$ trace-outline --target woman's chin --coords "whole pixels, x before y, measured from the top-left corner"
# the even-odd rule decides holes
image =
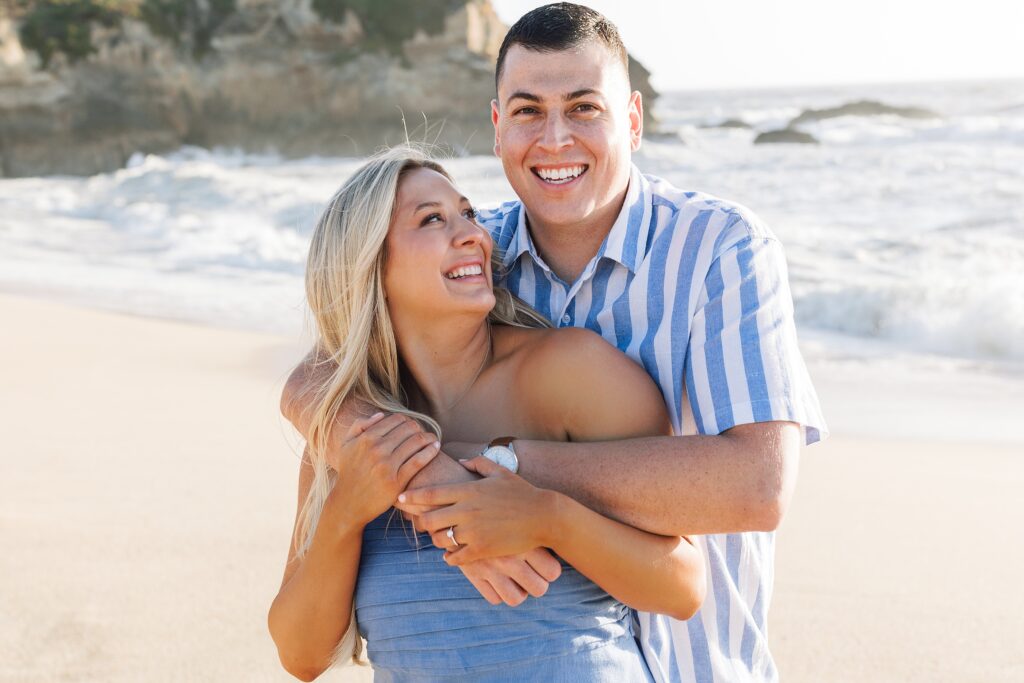
[[[469,300],[490,301],[490,306],[494,307],[495,299],[492,286],[486,276],[472,276],[457,280],[446,280],[446,289],[454,300],[463,301]]]

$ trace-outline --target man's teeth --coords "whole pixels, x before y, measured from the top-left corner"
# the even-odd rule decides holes
[[[555,169],[549,169],[537,168],[536,171],[541,178],[549,182],[567,182],[581,175],[585,171],[585,166],[579,165],[580,166],[567,167]]]
[[[472,265],[455,269],[445,274],[448,279],[456,279],[467,276],[476,275],[481,275],[483,272],[482,267],[478,265]]]

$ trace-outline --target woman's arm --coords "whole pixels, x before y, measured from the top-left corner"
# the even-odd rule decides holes
[[[540,489],[483,458],[476,458],[466,465],[486,478],[481,482],[405,492],[401,505],[420,504],[449,506],[420,516],[420,525],[432,532],[436,544],[450,548],[445,532],[454,525],[456,539],[465,546],[448,555],[453,566],[538,543],[550,548],[617,599],[637,609],[667,614],[686,620],[700,607],[706,588],[704,561],[699,550],[686,538],[661,536],[642,531],[598,514],[563,494]],[[645,371],[593,333],[583,330],[561,330],[549,334],[521,370],[518,394],[534,409],[531,420],[576,441],[608,440],[670,434],[671,427],[662,396]]]
[[[660,536],[642,531],[602,516],[563,494],[552,491],[553,501],[552,523],[542,528],[542,545],[551,548],[566,561],[618,600],[638,610],[665,614],[679,620],[689,619],[701,607],[706,591],[705,565],[701,553],[688,538]]]
[[[353,596],[361,552],[362,526],[343,514],[343,506],[335,489],[327,499],[313,541],[303,558],[297,558],[294,531],[282,584],[268,615],[269,630],[276,645],[282,665],[292,675],[304,681],[312,681],[331,665],[334,649],[349,627]],[[300,468],[298,497],[300,509],[307,496],[313,477],[312,468],[305,454]]]
[[[268,625],[282,664],[289,673],[305,681],[312,681],[331,665],[335,648],[349,627],[364,527],[391,506],[412,477],[438,454],[440,445],[405,416],[379,414],[367,419],[358,420],[348,429],[338,457],[338,477],[325,503],[309,548],[300,558],[296,552],[298,528],[296,524],[282,585],[268,615]],[[299,507],[300,511],[313,482],[313,467],[304,456],[299,475]]]

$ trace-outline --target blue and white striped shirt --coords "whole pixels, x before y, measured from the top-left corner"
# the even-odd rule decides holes
[[[786,265],[780,242],[749,210],[705,194],[680,191],[659,178],[642,175],[634,165],[623,209],[598,252],[575,283],[563,283],[540,258],[527,229],[525,211],[517,200],[480,213],[480,222],[490,230],[507,269],[501,283],[559,326],[587,327],[642,365],[660,387],[669,408],[675,434],[718,434],[736,425],[767,421],[792,421],[802,425],[808,445],[828,433],[797,343]],[[774,533],[753,532],[695,537],[707,560],[708,590],[703,607],[686,623],[651,613],[637,613],[643,650],[657,681],[774,681],[779,677],[767,646],[766,619],[773,585]]]

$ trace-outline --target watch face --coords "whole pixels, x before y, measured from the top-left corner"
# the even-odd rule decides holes
[[[492,446],[485,451],[485,457],[487,457],[497,464],[513,472],[517,471],[517,458],[513,451],[505,446]]]

